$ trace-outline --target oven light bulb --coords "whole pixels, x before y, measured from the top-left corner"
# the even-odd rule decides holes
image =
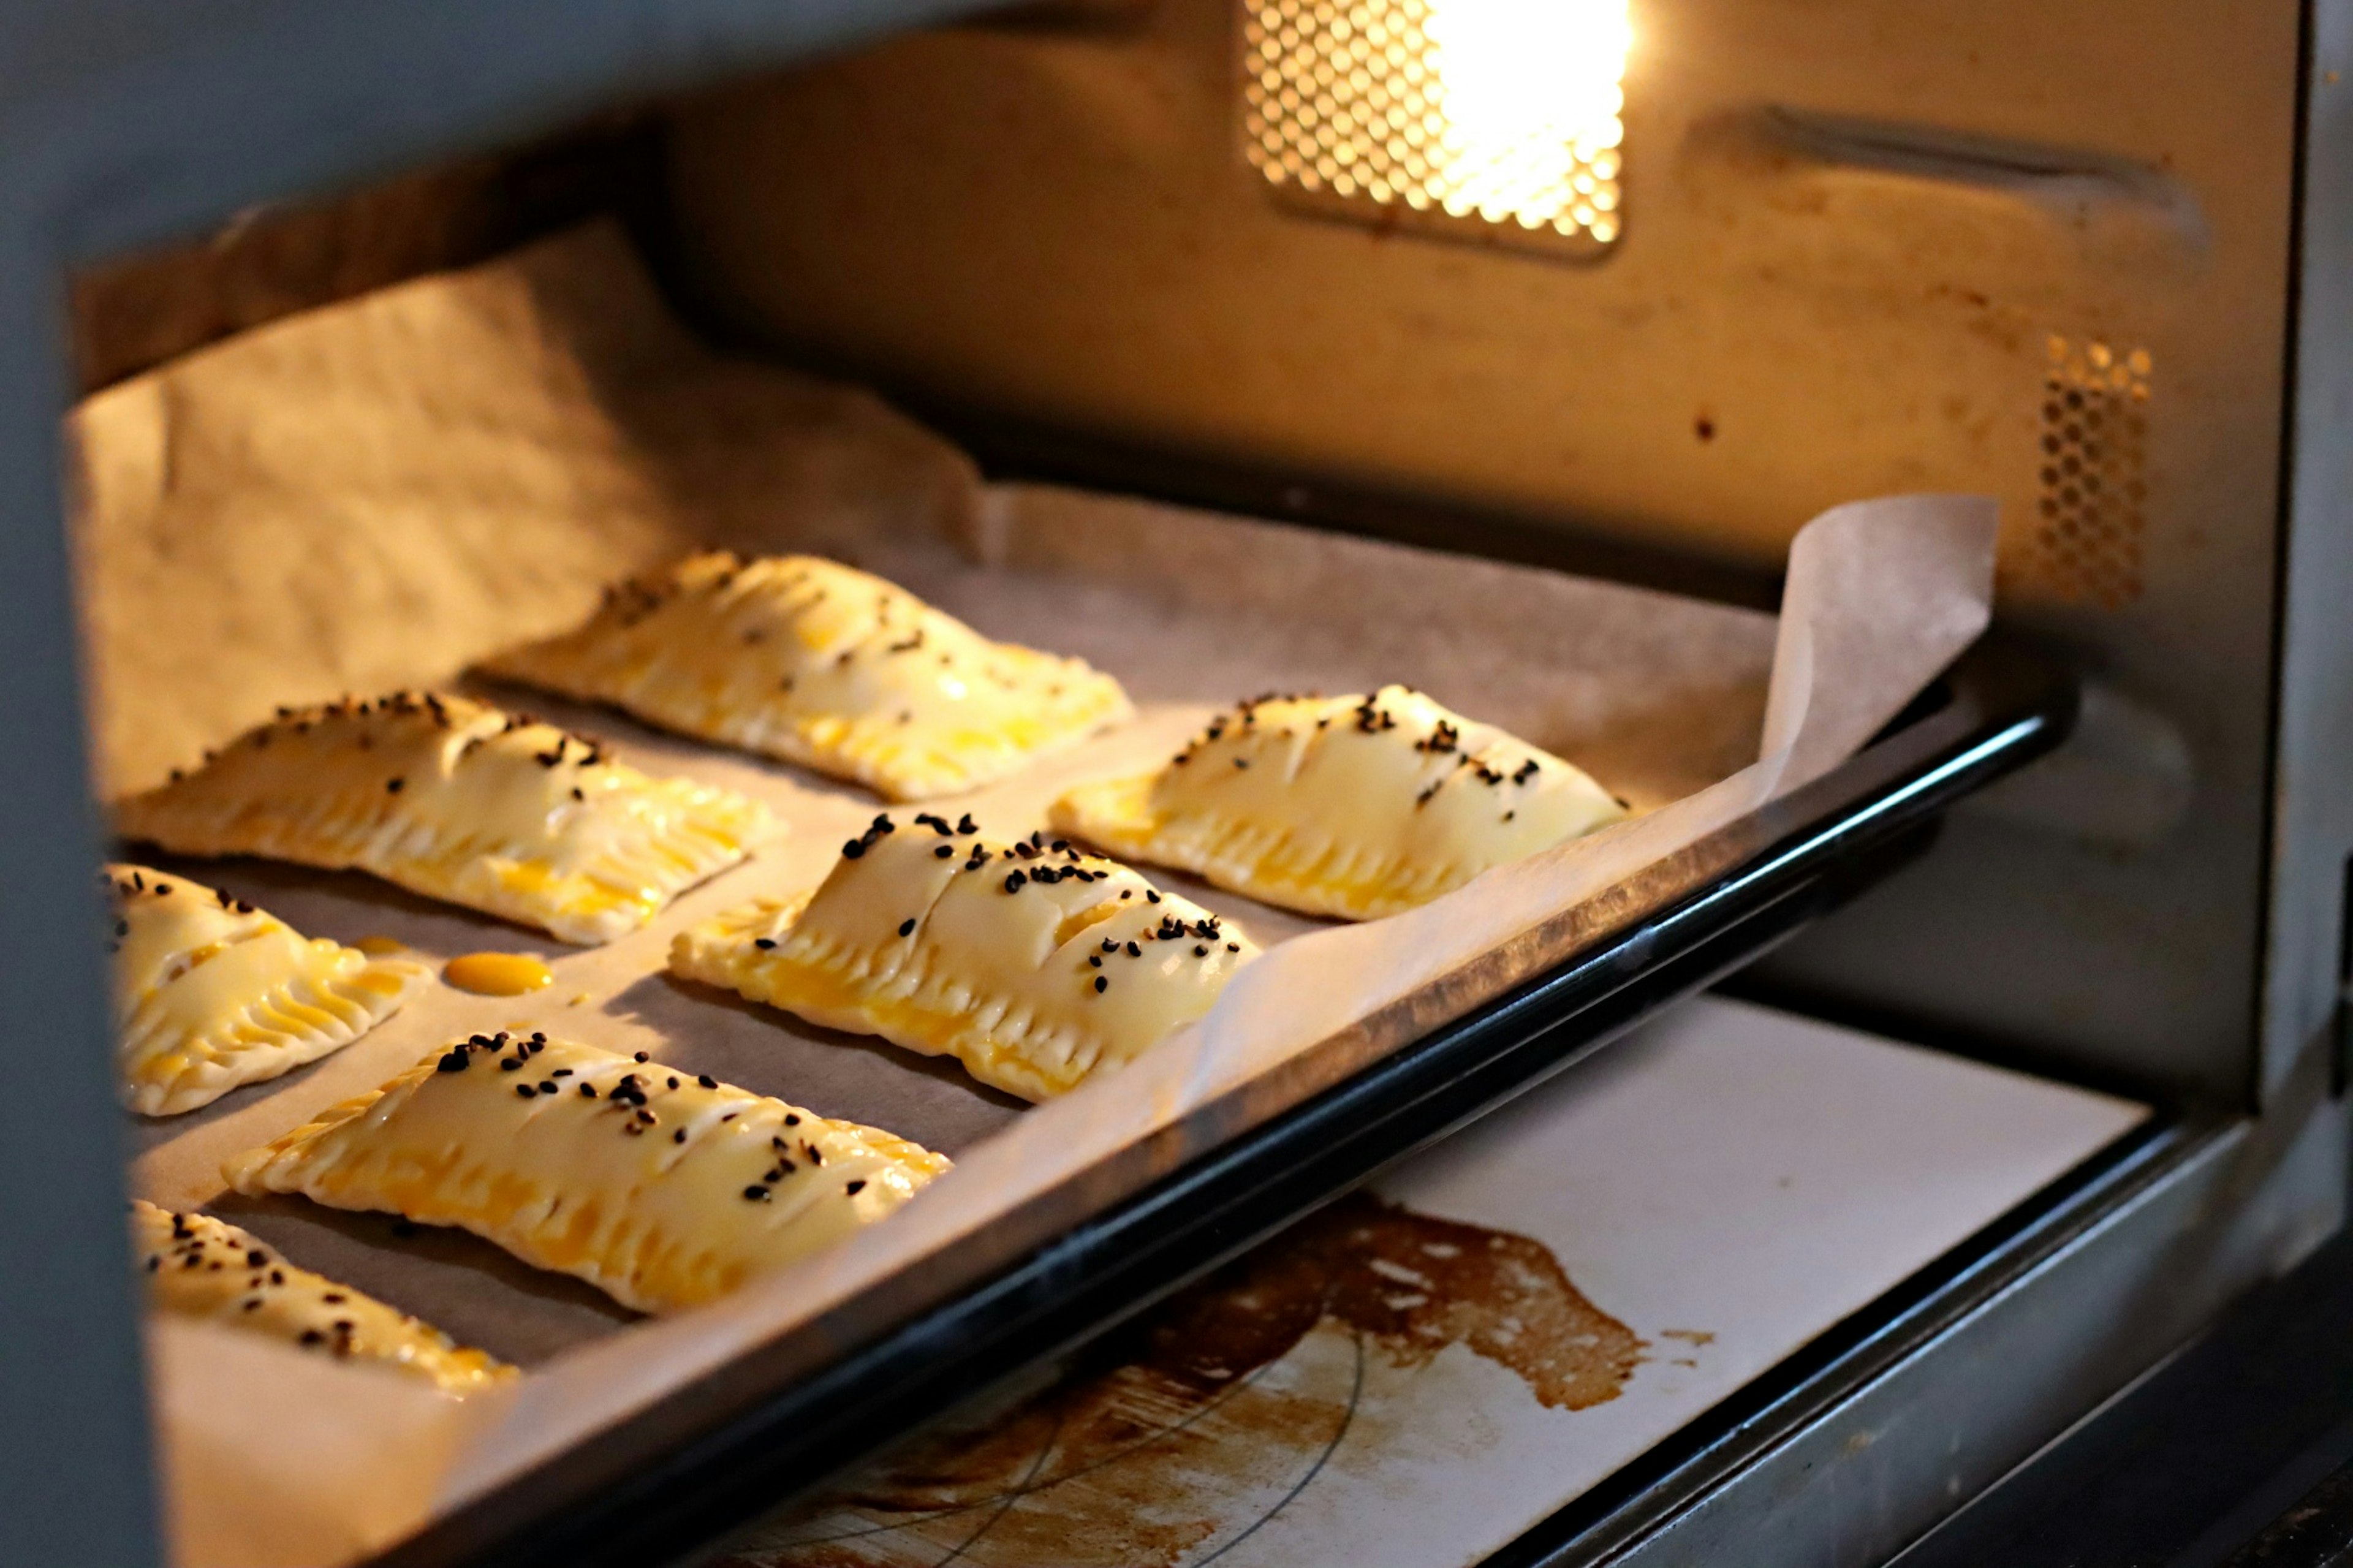
[[[1325,212],[1378,222],[1381,209],[1423,216],[1423,226],[1608,246],[1620,234],[1623,76],[1632,39],[1628,0],[1243,0],[1242,152],[1279,194]]]
[[[1622,73],[1631,37],[1625,0],[1432,0],[1425,26],[1445,125],[1438,172],[1444,206],[1460,216],[1474,211],[1493,223],[1522,217],[1543,222],[1573,201],[1573,180],[1592,157],[1617,148],[1622,139]]]

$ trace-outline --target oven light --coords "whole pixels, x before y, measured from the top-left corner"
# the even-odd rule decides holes
[[[1242,81],[1245,154],[1282,199],[1334,216],[1509,241],[1518,239],[1590,251],[1611,244],[1621,231],[1622,75],[1631,38],[1626,0],[1244,0]]]

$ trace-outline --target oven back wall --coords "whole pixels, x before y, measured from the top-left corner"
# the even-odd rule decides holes
[[[1432,237],[1286,210],[1240,151],[1241,13],[1230,0],[1164,0],[1046,26],[933,33],[700,100],[676,121],[673,177],[681,233],[715,301],[759,331],[934,396],[1127,441],[1500,509],[1566,529],[1769,566],[1813,511],[1855,496],[1916,489],[1989,490],[2004,504],[2003,615],[2079,660],[2098,681],[2087,752],[1957,831],[1924,866],[1777,960],[1783,977],[2147,1085],[2242,1099],[2252,1082],[2298,33],[2293,5],[2025,5],[1636,0],[1625,79],[1622,232],[1590,260]]]

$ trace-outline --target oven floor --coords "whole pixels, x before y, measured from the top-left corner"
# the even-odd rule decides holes
[[[906,1442],[816,1500],[748,1531],[718,1559],[739,1568],[891,1568],[953,1560],[984,1568],[1195,1568],[1343,1563],[1360,1568],[1474,1564],[1705,1409],[2139,1123],[2145,1107],[1739,1003],[1703,997],[1260,1247],[1062,1368]]]

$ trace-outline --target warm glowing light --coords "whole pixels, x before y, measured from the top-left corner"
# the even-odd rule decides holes
[[[1608,245],[1620,233],[1621,80],[1631,37],[1625,0],[1247,0],[1243,44],[1244,152],[1272,185],[1371,209],[1391,206],[1513,232]]]
[[[1446,210],[1460,215],[1474,210],[1493,223],[1514,217],[1531,223],[1551,221],[1572,195],[1572,182],[1591,156],[1618,145],[1621,138],[1620,83],[1629,39],[1623,0],[1436,0],[1425,24],[1446,124],[1439,184]]]

